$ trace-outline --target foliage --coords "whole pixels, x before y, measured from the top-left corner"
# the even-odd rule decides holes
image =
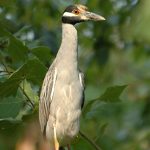
[[[79,33],[79,60],[81,69],[86,73],[86,90],[85,92],[86,100],[81,119],[81,131],[98,147],[104,150],[131,150],[149,150],[150,130],[149,124],[150,122],[150,103],[149,101],[150,97],[149,93],[150,81],[150,71],[149,73],[150,64],[149,23],[150,25],[149,16],[150,12],[148,7],[150,2],[147,0],[143,1],[137,0],[108,0],[104,1],[100,0],[86,1],[81,0],[76,2],[86,4],[90,9],[104,15],[107,21],[99,23],[93,23],[89,22],[85,24],[77,25]],[[72,3],[72,1],[36,0],[1,0],[0,3],[0,149],[6,150],[15,148],[18,143],[31,122],[36,122],[37,118],[38,110],[39,93],[43,79],[48,68],[55,56],[61,40],[61,22],[60,17],[63,10],[67,5]],[[95,147],[85,140],[84,136],[80,136],[72,145],[72,149],[83,150],[83,149],[90,150]]]

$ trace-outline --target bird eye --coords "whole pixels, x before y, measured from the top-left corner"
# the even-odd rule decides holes
[[[80,13],[79,10],[74,10],[73,13],[77,15]]]

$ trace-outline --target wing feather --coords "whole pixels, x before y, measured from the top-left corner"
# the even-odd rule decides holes
[[[55,88],[55,86],[57,75],[57,69],[53,66],[55,65],[51,65],[51,66],[48,71],[44,79],[42,87],[40,96],[39,109],[39,118],[41,129],[43,134],[45,135],[45,131],[46,127],[50,112],[50,106],[53,99],[54,92]]]

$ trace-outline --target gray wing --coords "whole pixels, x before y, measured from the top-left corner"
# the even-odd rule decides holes
[[[50,106],[53,99],[54,90],[57,76],[57,69],[53,66],[55,65],[51,65],[51,66],[48,71],[44,79],[42,87],[40,96],[39,109],[39,118],[41,129],[43,134],[45,135],[45,131],[46,127],[50,112]]]
[[[82,98],[81,109],[83,108],[85,99],[85,93],[84,95],[85,85],[85,80],[84,82],[85,78],[84,80],[84,75],[80,70],[79,73],[79,77],[80,83],[83,88]]]

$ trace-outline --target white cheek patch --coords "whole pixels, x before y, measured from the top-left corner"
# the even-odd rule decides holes
[[[69,12],[64,12],[63,17],[75,17],[78,16],[74,14]]]

